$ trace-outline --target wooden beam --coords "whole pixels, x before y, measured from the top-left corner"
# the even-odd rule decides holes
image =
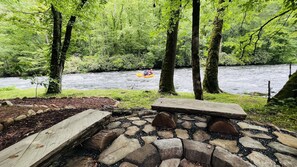
[[[110,112],[95,110],[91,109],[82,112],[71,117],[41,132],[32,135],[9,147],[5,149],[0,152],[0,167],[20,167],[18,166],[27,167],[44,166],[49,163],[47,161],[53,160],[56,155],[57,155],[66,148],[69,148],[77,145],[85,139],[91,136],[97,132],[105,121],[110,118],[111,114]]]

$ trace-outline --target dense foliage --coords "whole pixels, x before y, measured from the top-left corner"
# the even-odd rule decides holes
[[[96,71],[127,70],[145,68],[160,68],[163,57],[165,53],[166,32],[168,24],[168,0],[122,0],[96,1],[92,0],[87,2],[82,12],[77,14],[79,18],[75,24],[64,72],[69,73]],[[224,16],[223,40],[221,49],[220,60],[220,65],[269,64],[296,62],[297,37],[296,28],[296,5],[294,1],[287,0],[287,6],[283,5],[283,0],[258,1],[251,4],[251,0],[231,1],[227,1],[220,5],[227,5]],[[74,10],[77,0],[58,1],[54,0],[43,1],[39,0],[26,0],[10,1],[6,0],[0,2],[0,76],[44,75],[48,73],[48,65],[52,36],[52,18],[49,4],[54,3],[63,14],[63,23],[67,24],[67,20]],[[178,37],[176,63],[177,67],[185,67],[191,65],[191,1],[183,0]],[[205,62],[209,43],[210,34],[217,7],[217,1],[211,1],[201,0],[200,50],[202,62]],[[293,9],[287,12],[288,8]]]

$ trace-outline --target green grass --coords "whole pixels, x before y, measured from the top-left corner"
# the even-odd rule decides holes
[[[248,114],[248,119],[250,119],[262,122],[269,122],[281,127],[291,130],[297,131],[297,107],[293,108],[287,107],[265,107],[267,99],[262,97],[246,95],[239,95],[223,93],[221,94],[212,94],[204,93],[204,99],[209,101],[229,103],[235,103],[240,105]],[[151,104],[157,99],[161,97],[176,98],[189,98],[193,99],[194,97],[193,93],[189,93],[179,92],[179,95],[175,96],[169,95],[161,95],[156,91],[152,90],[148,91],[140,90],[123,90],[119,89],[97,90],[77,90],[69,89],[67,90],[63,90],[63,94],[55,95],[57,97],[87,97],[92,96],[109,97],[117,100],[121,102],[119,106],[121,108],[128,108],[141,107],[150,108]],[[23,90],[12,87],[5,88],[0,88],[0,99],[7,99],[19,97],[35,97],[35,89],[27,89]],[[38,97],[51,97],[46,95],[45,94],[45,89],[40,88],[38,91]]]

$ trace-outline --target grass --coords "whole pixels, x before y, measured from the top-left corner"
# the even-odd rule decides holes
[[[277,106],[269,107],[265,106],[267,99],[262,97],[257,96],[229,94],[225,93],[219,94],[212,94],[204,93],[204,99],[209,101],[229,103],[235,103],[240,105],[248,114],[248,119],[255,120],[261,122],[269,122],[286,129],[297,131],[297,107],[291,107]],[[148,91],[140,90],[123,90],[119,89],[97,90],[77,90],[70,89],[64,90],[62,94],[52,95],[58,97],[85,97],[94,96],[109,97],[117,100],[121,102],[119,106],[121,108],[128,108],[141,107],[150,108],[151,104],[157,99],[161,97],[176,98],[188,98],[193,99],[194,97],[193,93],[189,93],[179,92],[179,96],[165,95],[161,95],[156,91],[152,90]],[[27,89],[23,90],[12,87],[7,87],[5,88],[0,88],[0,99],[7,99],[19,97],[19,98],[26,97],[35,97],[35,89]],[[38,91],[38,97],[51,97],[45,94],[45,89],[40,88]]]

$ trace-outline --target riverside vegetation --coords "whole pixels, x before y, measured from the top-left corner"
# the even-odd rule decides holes
[[[132,0],[88,1],[80,11],[74,12],[77,4],[72,1],[33,1],[29,0],[15,1],[5,1],[0,1],[0,76],[12,76],[43,75],[48,74],[49,67],[48,63],[52,38],[52,18],[50,4],[55,4],[63,15],[63,24],[74,13],[79,13],[73,31],[71,42],[67,54],[64,73],[92,72],[122,70],[128,70],[146,68],[161,68],[162,60],[165,53],[166,34],[169,14],[169,1],[161,0]],[[292,62],[296,62],[297,37],[296,30],[296,11],[292,10],[278,17],[280,13],[288,10],[283,7],[283,0],[260,1],[256,3],[249,0],[226,2],[223,6],[227,6],[222,17],[224,18],[223,36],[220,57],[220,65],[272,64],[276,64]],[[176,67],[191,67],[191,1],[183,0],[179,24],[176,55]],[[211,1],[201,0],[200,37],[199,45],[201,62],[205,64],[209,47],[212,25],[218,3]],[[260,27],[272,18],[274,18],[258,32],[259,40],[255,37]],[[249,40],[254,33],[252,41]]]
[[[286,103],[286,105],[272,105],[268,106],[266,105],[267,99],[263,97],[246,95],[240,95],[224,93],[218,94],[214,94],[204,93],[204,99],[210,101],[230,103],[235,103],[240,105],[248,114],[248,119],[261,122],[272,123],[280,127],[295,131],[297,131],[297,108],[295,103],[294,105],[294,100],[290,101],[280,101],[280,103]],[[109,97],[120,101],[119,107],[128,109],[138,107],[150,108],[151,104],[157,99],[161,97],[180,98],[192,98],[194,97],[193,93],[187,93],[179,92],[177,96],[167,95],[161,95],[156,91],[134,90],[123,90],[119,89],[103,90],[75,90],[67,89],[63,91],[63,93],[55,95],[45,95],[45,89],[40,88],[38,91],[38,96],[41,97],[81,97],[100,96]],[[0,98],[4,99],[28,97],[35,97],[35,89],[27,89],[23,90],[12,87],[8,87],[4,88],[0,88]]]

